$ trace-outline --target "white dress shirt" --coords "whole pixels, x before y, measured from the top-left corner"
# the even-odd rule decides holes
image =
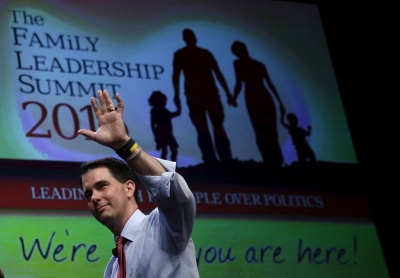
[[[149,215],[144,215],[140,210],[136,210],[126,223],[120,235],[128,239],[124,246],[126,261],[126,277],[149,277],[162,278],[167,277],[176,278],[180,277],[185,278],[199,277],[196,260],[194,244],[190,236],[194,225],[196,205],[193,195],[182,176],[175,172],[176,162],[157,159],[167,171],[160,176],[138,176],[148,191],[152,194],[157,206]],[[104,274],[104,278],[116,278],[118,271],[118,259],[112,255]]]

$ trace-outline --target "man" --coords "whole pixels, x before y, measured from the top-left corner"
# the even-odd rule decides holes
[[[182,70],[185,78],[184,86],[190,118],[198,133],[198,144],[202,154],[202,158],[205,163],[213,163],[217,160],[207,122],[207,114],[213,127],[216,150],[221,161],[229,161],[232,157],[229,140],[223,126],[224,116],[223,108],[214,79],[213,72],[223,88],[228,99],[228,104],[233,105],[233,100],[225,80],[214,57],[208,50],[197,47],[197,40],[193,31],[186,28],[183,32],[183,39],[187,46],[175,52],[173,63],[173,83],[175,95],[174,101],[178,109],[181,107],[180,98],[180,74]]]
[[[113,233],[117,243],[117,258],[113,256],[110,260],[104,273],[104,277],[199,277],[196,262],[194,244],[190,237],[193,228],[195,216],[195,200],[184,179],[175,172],[175,163],[154,158],[146,153],[127,135],[122,118],[124,107],[121,97],[117,94],[118,108],[115,107],[107,91],[98,91],[99,106],[92,96],[91,103],[99,123],[99,129],[95,132],[88,130],[79,130],[78,133],[115,150],[138,176],[147,189],[152,195],[158,207],[146,216],[138,209],[138,204],[134,197],[136,188],[131,174],[124,162],[111,158],[101,159],[86,163],[81,166],[82,173],[81,178],[82,187],[90,210],[96,219],[108,228]]]

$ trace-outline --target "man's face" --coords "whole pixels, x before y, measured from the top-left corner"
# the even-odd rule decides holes
[[[110,228],[121,223],[125,220],[127,208],[129,204],[128,196],[132,196],[131,188],[127,185],[129,182],[123,184],[119,182],[114,178],[106,167],[100,167],[87,171],[82,178],[82,183],[85,197],[88,203],[88,207],[95,218],[104,225]]]

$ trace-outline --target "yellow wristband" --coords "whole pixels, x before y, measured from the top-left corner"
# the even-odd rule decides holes
[[[130,152],[133,153],[139,146],[136,141],[135,144],[130,148]]]

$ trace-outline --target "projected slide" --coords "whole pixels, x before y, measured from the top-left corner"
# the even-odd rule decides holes
[[[0,36],[2,43],[0,73],[2,88],[2,100],[0,104],[1,134],[0,158],[60,161],[83,161],[109,155],[108,150],[76,134],[79,128],[97,130],[97,123],[88,101],[100,89],[108,90],[112,96],[119,92],[127,105],[124,117],[130,136],[139,140],[142,147],[154,155],[176,158],[181,167],[217,160],[236,159],[240,161],[252,160],[278,166],[298,161],[357,162],[349,132],[322,27],[317,6],[273,1],[167,1],[137,2],[127,1],[98,3],[94,1],[5,1],[1,1]]]

